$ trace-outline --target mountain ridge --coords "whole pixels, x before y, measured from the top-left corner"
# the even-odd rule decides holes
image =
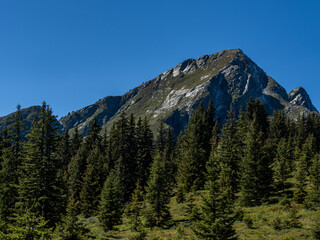
[[[196,59],[190,58],[162,73],[153,79],[143,83],[120,96],[107,96],[90,105],[75,111],[60,119],[62,131],[75,128],[77,126],[82,134],[86,135],[89,125],[95,117],[103,128],[109,129],[113,122],[117,120],[119,113],[123,111],[127,114],[134,114],[135,118],[147,116],[150,122],[152,130],[155,131],[161,120],[172,127],[176,136],[184,128],[193,110],[202,102],[206,107],[211,99],[216,109],[217,118],[225,119],[231,103],[237,113],[245,106],[250,97],[259,99],[264,103],[269,114],[278,109],[282,109],[294,118],[301,114],[307,114],[311,112],[318,112],[306,91],[301,86],[288,93],[284,88],[265,72],[240,49],[231,49],[208,55],[204,55]],[[2,119],[0,118],[0,128]]]

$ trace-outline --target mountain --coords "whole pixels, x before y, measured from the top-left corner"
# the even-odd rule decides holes
[[[109,129],[113,122],[118,119],[120,112],[125,111],[126,115],[134,114],[135,118],[147,116],[151,124],[151,128],[155,131],[161,120],[172,127],[176,135],[183,129],[193,111],[201,102],[206,106],[211,99],[215,107],[217,118],[224,120],[232,103],[236,112],[245,107],[250,97],[259,98],[266,106],[267,113],[272,114],[275,109],[283,109],[294,118],[303,113],[317,112],[305,90],[301,86],[287,94],[286,90],[271,77],[266,74],[263,70],[239,49],[232,49],[201,57],[197,59],[189,59],[172,68],[153,79],[138,86],[122,96],[112,96],[106,97],[89,106],[73,112],[59,120],[63,130],[78,127],[81,133],[86,134],[92,121],[95,117],[103,127]]]
[[[24,119],[26,124],[24,127],[23,131],[25,132],[31,128],[32,122],[34,118],[38,115],[41,109],[41,107],[39,106],[32,106],[27,108],[21,109],[21,115],[22,119]],[[8,115],[3,117],[0,117],[0,129],[1,131],[7,126],[11,124],[14,117],[14,113],[12,113]]]

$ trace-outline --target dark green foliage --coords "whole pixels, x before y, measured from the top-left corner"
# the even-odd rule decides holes
[[[212,131],[211,125],[213,125],[208,119],[207,113],[202,104],[200,104],[198,108],[194,111],[186,128],[186,132],[182,139],[180,147],[180,157],[181,159],[178,168],[178,178],[177,180],[180,187],[183,188],[183,192],[189,192],[192,190],[196,190],[201,189],[204,185],[205,181],[206,169],[206,163],[210,155],[210,142]]]
[[[291,145],[290,141],[285,139],[286,138],[281,138],[281,139],[278,144],[276,155],[273,165],[274,173],[274,179],[275,179],[278,190],[282,191],[283,194],[286,187],[287,180],[290,176],[291,168],[291,161],[293,157]]]
[[[53,235],[54,239],[65,240],[83,240],[88,239],[85,234],[89,232],[88,231],[81,223],[80,224],[76,215],[77,213],[77,209],[74,203],[69,203],[66,210],[66,215],[62,218],[61,222],[56,228]]]
[[[228,117],[229,117],[222,131],[223,135],[221,136],[220,141],[216,150],[212,153],[213,155],[210,159],[214,158],[213,161],[220,165],[220,173],[222,181],[220,184],[222,188],[230,187],[233,198],[238,191],[239,185],[240,176],[239,175],[240,171],[239,171],[242,154],[241,149],[242,142],[238,131],[235,118],[232,107],[231,108]]]
[[[136,155],[137,149],[136,145],[135,128],[135,124],[132,116],[130,122],[124,113],[121,113],[121,117],[114,125],[110,133],[110,151],[108,154],[108,163],[112,166],[117,169],[117,173],[121,182],[120,186],[121,185],[123,197],[123,204],[129,200],[132,193],[135,187],[137,179],[137,166]]]
[[[320,156],[318,153],[313,159],[313,163],[311,167],[310,174],[310,181],[311,189],[308,193],[307,202],[308,206],[313,207],[320,207]]]
[[[225,239],[237,239],[235,229],[232,227],[236,219],[233,208],[233,201],[231,197],[231,192],[230,188],[221,188],[218,183],[218,177],[215,181],[210,180],[208,184],[209,190],[209,195],[203,198],[203,204],[202,202],[199,218],[195,223],[195,225],[192,229],[198,239],[210,239],[214,240]]]
[[[67,129],[66,132],[63,133],[60,139],[59,143],[57,147],[57,158],[60,164],[59,169],[60,169],[59,176],[65,183],[67,182],[69,177],[68,174],[68,166],[71,160],[72,154],[70,143],[70,139],[69,132]]]
[[[131,199],[131,201],[127,204],[125,209],[124,211],[127,222],[132,230],[137,231],[141,231],[142,226],[142,222],[141,217],[142,219],[142,213],[144,205],[144,199],[142,187],[141,187],[139,182],[138,181],[136,188],[133,193]]]
[[[75,156],[81,145],[83,140],[81,135],[80,134],[78,130],[78,127],[76,126],[73,134],[70,141],[70,149],[72,158],[74,156]]]
[[[297,171],[295,176],[296,180],[296,190],[294,194],[294,198],[297,203],[303,203],[307,194],[306,189],[307,183],[306,185],[307,173],[308,171],[306,161],[303,160],[305,159],[301,157],[296,164]]]
[[[155,226],[160,226],[164,227],[168,225],[171,218],[168,206],[170,200],[171,194],[171,185],[168,181],[167,174],[167,170],[165,160],[161,154],[157,153],[154,158],[151,168],[150,176],[148,182],[146,193],[146,217],[148,226],[154,227]]]
[[[80,193],[81,209],[82,213],[86,216],[90,216],[95,215],[98,208],[100,197],[101,192],[106,178],[106,171],[104,167],[105,160],[104,155],[98,145],[92,150],[91,150],[87,158],[87,166],[83,178],[82,188]]]
[[[287,118],[284,111],[282,110],[276,110],[275,112],[274,110],[273,116],[270,123],[270,137],[275,145],[279,143],[281,139],[287,139],[289,132],[287,124]]]
[[[246,118],[248,122],[256,121],[256,126],[258,129],[258,131],[261,131],[264,135],[265,138],[268,136],[266,135],[269,129],[269,127],[268,116],[263,103],[258,99],[257,98],[254,102],[252,98],[251,97],[247,104],[246,111]]]
[[[295,154],[299,157],[298,158],[296,162],[296,168],[297,170],[295,175],[296,181],[296,190],[294,194],[295,201],[298,203],[304,203],[306,195],[307,195],[307,179],[310,173],[310,169],[315,152],[315,139],[313,135],[312,134],[307,137],[307,138],[305,142],[302,146],[302,147],[301,151],[300,151]]]
[[[6,219],[11,216],[15,209],[15,205],[17,201],[18,192],[17,187],[19,180],[19,168],[21,164],[22,154],[22,147],[23,141],[21,133],[23,127],[23,123],[21,117],[21,108],[19,104],[12,123],[8,128],[8,132],[7,130],[4,131],[2,139],[2,161],[0,173],[0,219]]]
[[[32,211],[32,209],[25,209],[19,214],[14,214],[14,224],[10,224],[8,227],[6,237],[5,239],[12,240],[48,240],[52,239],[52,229],[48,228],[48,222],[42,216],[38,216],[38,213]]]
[[[102,191],[99,212],[99,218],[100,222],[106,232],[107,231],[112,230],[115,226],[121,223],[122,207],[123,198],[122,193],[119,188],[120,185],[117,173],[113,170],[107,178]]]
[[[95,159],[92,159],[94,156],[89,157],[92,151],[96,148],[95,152],[96,150],[102,152],[101,147],[101,138],[100,133],[101,129],[96,118],[94,120],[90,126],[88,135],[83,144],[79,148],[75,156],[72,157],[70,162],[68,166],[68,175],[69,179],[68,184],[68,202],[73,202],[79,207],[78,212],[80,212],[80,208],[81,206],[80,201],[81,197],[80,196],[82,191],[89,193],[87,190],[90,185],[96,183],[91,183],[90,181],[95,182],[95,179],[92,179],[92,175],[96,166],[88,166],[94,164]],[[80,136],[74,135],[72,142],[72,146],[76,148],[76,146],[80,141]],[[99,154],[98,165],[100,168],[103,156],[99,156],[102,154]],[[82,190],[84,186],[84,179],[87,175],[85,190]],[[82,199],[86,199],[85,193],[82,193]],[[88,210],[88,208],[82,206],[82,209]],[[94,196],[99,199],[99,194]],[[89,165],[88,159],[91,159],[90,163]],[[103,168],[98,170],[103,172]],[[99,178],[103,178],[103,176],[99,176]],[[95,209],[97,204],[96,203],[94,207]],[[104,182],[102,180],[98,182]],[[100,183],[101,185],[104,183]],[[88,205],[84,203],[84,205]],[[91,154],[94,155],[94,153]]]
[[[240,183],[241,189],[241,201],[243,205],[248,206],[252,206],[260,204],[268,198],[271,192],[272,176],[272,172],[271,167],[270,158],[268,154],[268,150],[265,144],[265,134],[261,131],[261,127],[254,116],[253,120],[250,124],[246,138],[245,145],[245,153],[242,164],[242,174]]]
[[[316,240],[320,240],[320,215],[318,212],[317,214],[313,221],[314,225],[313,223],[312,234],[314,239]]]
[[[78,213],[80,213],[80,194],[82,187],[82,178],[84,174],[86,167],[86,162],[87,154],[88,154],[84,145],[82,145],[78,151],[76,155],[71,158],[71,161],[68,166],[68,175],[69,179],[68,184],[68,202],[72,202],[76,204],[78,207]]]
[[[149,124],[147,119],[146,117],[143,121],[140,117],[139,119],[136,128],[136,139],[137,155],[136,159],[137,163],[137,180],[141,186],[146,186],[146,183],[149,175],[150,167],[152,161],[153,147],[153,135],[150,129]]]
[[[18,189],[19,195],[19,201],[17,206],[21,209],[32,209],[35,216],[43,216],[46,221],[49,221],[49,225],[52,226],[59,220],[59,216],[62,211],[60,203],[62,198],[62,192],[59,187],[57,176],[59,164],[56,158],[56,153],[58,138],[58,130],[56,126],[56,120],[49,107],[44,101],[39,115],[39,119],[34,119],[31,131],[27,135],[28,141],[25,145],[25,152],[21,167],[21,176],[20,176]]]

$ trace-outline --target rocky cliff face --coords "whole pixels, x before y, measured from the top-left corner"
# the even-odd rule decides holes
[[[289,99],[290,103],[301,106],[303,106],[311,111],[317,111],[317,110],[313,105],[309,96],[303,87],[299,87],[293,90],[289,93]]]
[[[313,111],[317,111],[306,92],[301,90],[292,92],[288,95],[285,89],[269,76],[239,49],[234,49],[203,56],[197,59],[189,59],[161,74],[154,79],[143,84],[120,97],[114,97],[115,103],[110,107],[111,103],[104,101],[99,101],[95,104],[73,113],[60,121],[63,126],[71,128],[78,125],[81,132],[85,134],[93,117],[97,117],[99,121],[104,127],[109,128],[113,121],[117,120],[120,112],[125,111],[128,115],[133,113],[136,118],[147,116],[149,119],[153,130],[156,129],[161,119],[173,127],[176,134],[183,129],[193,111],[201,102],[206,106],[211,99],[216,108],[217,118],[225,119],[231,103],[237,111],[245,107],[250,97],[259,98],[266,106],[267,111],[271,114],[276,109],[285,109],[285,111],[295,117],[301,113],[307,113]],[[91,110],[90,114],[88,108]]]
[[[77,126],[81,132],[85,135],[92,120],[96,117],[101,125],[109,129],[113,122],[117,120],[121,111],[125,111],[128,115],[133,113],[136,118],[147,116],[154,131],[162,119],[169,125],[173,127],[175,133],[178,134],[186,124],[193,111],[201,102],[206,106],[211,99],[215,107],[217,118],[225,119],[231,103],[236,111],[245,107],[250,97],[259,98],[266,106],[266,110],[271,114],[276,109],[283,109],[294,118],[303,113],[317,112],[305,90],[300,87],[294,90],[288,95],[285,89],[269,76],[239,49],[234,49],[203,56],[197,59],[189,59],[161,74],[153,80],[146,82],[122,96],[104,98],[91,105],[70,114],[59,121],[63,130]]]

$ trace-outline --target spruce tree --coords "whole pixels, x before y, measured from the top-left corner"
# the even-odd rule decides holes
[[[47,220],[42,216],[38,216],[38,214],[30,209],[26,209],[18,214],[14,214],[14,224],[9,224],[7,231],[6,237],[3,239],[14,240],[39,240],[37,239],[49,240],[53,239],[52,236],[52,229],[49,224]]]
[[[314,207],[319,207],[320,205],[320,155],[318,154],[316,155],[315,155],[313,159],[313,163],[311,167],[310,176],[310,183],[311,189],[308,193],[307,199],[308,201],[308,205]]]
[[[78,212],[80,212],[81,205],[80,202],[81,197],[80,197],[83,186],[83,182],[85,177],[88,166],[88,157],[95,147],[101,150],[101,138],[100,133],[101,129],[96,118],[92,122],[89,128],[89,131],[84,143],[80,146],[75,156],[71,158],[71,160],[68,166],[68,174],[69,178],[68,185],[68,202],[73,202],[78,208]],[[88,171],[92,171],[94,167],[90,166]],[[80,137],[77,137],[78,140],[73,142],[79,142]],[[74,139],[76,139],[76,135],[74,135]],[[88,182],[86,186],[90,185]],[[94,164],[92,161],[90,163]]]
[[[104,155],[99,146],[96,146],[89,154],[87,158],[87,166],[86,170],[84,174],[82,188],[80,194],[81,206],[81,210],[87,217],[95,214],[98,209],[99,199],[106,177],[106,171],[104,167],[105,160]]]
[[[277,188],[284,194],[285,189],[287,181],[287,180],[290,176],[291,170],[291,162],[290,162],[293,157],[292,152],[291,145],[290,141],[282,137],[278,144],[276,155],[273,165],[274,174],[274,178]]]
[[[234,211],[232,191],[230,185],[228,186],[224,183],[224,179],[222,177],[221,170],[219,162],[215,162],[215,158],[211,152],[211,158],[207,166],[208,170],[208,181],[207,186],[209,191],[207,196],[202,197],[202,202],[198,218],[195,223],[192,229],[194,233],[198,239],[213,239],[211,240],[220,239],[237,239],[233,225],[235,221],[235,216]]]
[[[72,135],[71,139],[70,140],[70,149],[72,158],[74,156],[75,156],[79,149],[81,145],[83,140],[82,135],[80,135],[78,128],[78,126],[76,126],[73,134]]]
[[[146,217],[148,226],[153,227],[157,226],[158,227],[167,227],[171,218],[168,205],[170,200],[171,195],[171,191],[172,191],[170,182],[167,181],[167,170],[165,160],[162,155],[158,152],[155,156],[152,164],[146,192]]]
[[[273,116],[270,123],[270,137],[272,140],[275,146],[279,143],[282,138],[287,138],[289,134],[289,131],[287,125],[287,119],[284,111],[282,110],[275,110],[273,114]]]
[[[137,163],[137,179],[142,187],[146,186],[146,184],[149,174],[151,164],[152,160],[153,148],[153,135],[150,129],[148,121],[146,117],[145,117],[143,121],[140,117],[137,122],[136,131],[137,155],[136,159]]]
[[[62,197],[62,193],[57,182],[58,162],[56,158],[56,154],[58,135],[57,121],[52,114],[52,111],[48,105],[43,101],[39,115],[39,118],[34,120],[31,131],[27,135],[28,142],[24,145],[25,152],[21,167],[21,174],[19,180],[19,184],[18,188],[19,198],[18,206],[20,210],[32,208],[35,216],[43,216],[46,221],[48,221],[49,226],[53,226],[58,220],[62,211],[60,203]]]
[[[117,168],[122,187],[124,199],[123,200],[123,204],[130,199],[130,197],[135,187],[137,179],[137,159],[136,153],[137,149],[136,145],[135,128],[135,124],[132,116],[130,122],[123,111],[119,120],[115,122],[113,127],[110,133],[110,150],[109,157],[108,161],[110,165],[114,165],[114,168]]]
[[[58,173],[65,184],[68,180],[68,166],[70,162],[72,157],[72,153],[70,143],[70,138],[68,128],[62,135],[59,142],[57,149],[57,157],[60,165],[59,168],[60,172]]]
[[[206,163],[209,157],[210,153],[210,141],[212,130],[210,127],[211,123],[209,123],[204,107],[201,103],[199,106],[193,113],[186,128],[186,132],[182,139],[182,142],[180,148],[180,155],[181,159],[178,168],[178,185],[182,188],[184,192],[189,192],[192,190],[196,190],[201,189],[204,185],[205,181],[206,169]]]
[[[230,188],[232,193],[234,197],[239,188],[240,172],[240,164],[242,155],[240,151],[241,144],[241,140],[239,135],[233,110],[232,105],[228,114],[228,118],[226,123],[223,128],[222,133],[219,144],[216,149],[214,153],[215,162],[218,162],[220,165],[220,173],[223,178],[223,182],[220,184],[226,184]]]
[[[136,188],[133,193],[130,201],[126,206],[124,212],[127,219],[127,222],[132,230],[137,231],[141,231],[142,223],[142,219],[143,213],[142,213],[144,205],[144,193],[139,181],[138,180],[136,187]]]
[[[21,115],[21,108],[19,104],[12,120],[12,124],[8,126],[8,131],[5,131],[2,140],[2,158],[3,160],[0,172],[0,218],[5,219],[11,216],[14,210],[17,199],[18,192],[17,188],[19,181],[19,168],[21,164],[22,154],[22,149],[23,139],[21,133],[23,129],[23,123]]]
[[[271,163],[267,151],[265,144],[265,137],[261,127],[259,123],[254,116],[252,123],[251,121],[246,138],[245,147],[245,153],[244,157],[242,161],[242,174],[240,182],[241,194],[241,200],[242,204],[246,206],[250,206],[259,205],[268,198],[271,192],[272,177]]]
[[[119,189],[120,183],[117,173],[113,169],[107,178],[102,191],[100,204],[99,211],[99,218],[100,222],[106,232],[107,231],[112,230],[115,226],[121,223],[121,219],[123,202],[123,198],[121,190]]]

